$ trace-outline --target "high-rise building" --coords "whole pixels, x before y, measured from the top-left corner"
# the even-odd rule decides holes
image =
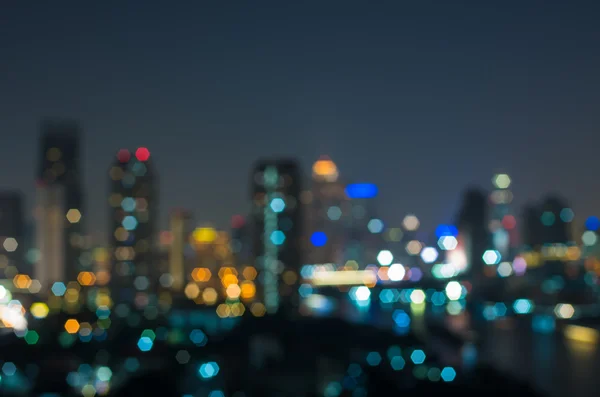
[[[530,249],[539,250],[543,245],[558,244],[568,245],[571,241],[571,236],[570,223],[572,219],[571,210],[562,199],[555,196],[548,196],[540,203],[527,206],[524,212],[524,225],[523,230],[524,242]]]
[[[480,286],[484,272],[484,266],[483,255],[485,251],[491,248],[491,244],[488,223],[488,208],[487,195],[483,192],[477,189],[468,189],[464,195],[461,207],[457,218],[458,238],[459,246],[453,252],[453,258],[457,258],[460,263],[453,263],[457,271],[469,273],[474,282],[474,286]]]
[[[112,297],[118,303],[128,303],[135,302],[135,307],[142,308],[148,305],[155,294],[161,272],[156,262],[155,250],[157,242],[158,204],[158,180],[147,148],[141,147],[134,151],[123,149],[118,152],[114,163],[110,170],[110,241],[111,257],[113,265],[110,284]]]
[[[0,261],[1,265],[0,274],[0,278],[6,278],[11,276],[5,273],[6,269],[10,267],[16,267],[19,273],[30,274],[31,269],[28,268],[24,259],[24,251],[25,229],[23,209],[23,198],[21,194],[16,192],[0,192]]]
[[[191,272],[186,264],[185,248],[189,243],[191,232],[191,214],[187,211],[181,209],[177,209],[172,212],[170,216],[170,230],[171,240],[169,250],[168,272],[172,278],[171,288],[176,291],[182,291],[186,283],[188,276]]]
[[[231,239],[230,244],[234,262],[240,272],[243,268],[243,267],[251,263],[252,253],[252,244],[250,230],[250,226],[244,217],[240,215],[234,215],[231,220]]]
[[[311,264],[322,264],[329,263],[340,264],[344,258],[344,249],[346,238],[346,219],[350,211],[350,204],[344,190],[345,186],[339,180],[338,169],[334,162],[326,156],[322,156],[319,160],[314,163],[312,169],[312,185],[306,209],[308,240],[307,260]]]
[[[80,127],[73,121],[58,120],[43,122],[40,150],[40,159],[36,197],[36,243],[39,253],[34,275],[41,283],[43,290],[47,290],[51,283],[59,281],[67,282],[75,280],[81,267],[80,259],[83,243],[82,228],[83,200],[80,151]]]
[[[374,263],[379,249],[383,240],[380,233],[383,228],[383,223],[375,217],[375,199],[378,194],[378,189],[377,185],[370,183],[352,183],[345,186],[345,194],[349,199],[349,213],[344,222],[346,240],[344,246],[344,261],[352,260],[358,262],[361,268],[370,263]]]
[[[277,311],[281,304],[296,304],[297,282],[302,261],[302,210],[299,200],[301,189],[301,173],[300,168],[296,161],[288,159],[278,160],[260,160],[253,169],[251,177],[252,217],[254,239],[253,250],[255,259],[254,265],[259,272],[259,286],[264,304],[268,313],[273,313]]]
[[[491,206],[490,211],[489,230],[492,236],[493,248],[500,253],[503,260],[511,260],[516,253],[517,248],[517,236],[516,219],[512,213],[511,206],[513,195],[510,189],[511,179],[508,174],[497,174],[492,179],[494,189],[490,195],[490,200]]]

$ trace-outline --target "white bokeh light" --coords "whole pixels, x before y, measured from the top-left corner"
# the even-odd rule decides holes
[[[403,280],[406,274],[406,270],[404,266],[402,264],[396,263],[390,266],[388,271],[387,274],[388,278],[392,281],[399,281]]]
[[[388,266],[392,263],[393,259],[393,254],[388,250],[382,250],[378,253],[377,258],[377,260],[381,266]]]
[[[436,261],[438,257],[438,252],[435,248],[431,247],[425,247],[421,252],[421,257],[424,262],[428,264],[432,263]]]

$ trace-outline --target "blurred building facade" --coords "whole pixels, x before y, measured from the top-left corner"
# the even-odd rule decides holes
[[[191,272],[186,260],[185,252],[191,236],[192,229],[191,224],[192,216],[190,212],[182,209],[176,209],[170,213],[170,239],[168,265],[168,273],[172,279],[171,288],[176,291],[182,291]]]
[[[466,273],[473,281],[474,291],[483,283],[485,273],[483,255],[485,251],[491,248],[491,241],[488,224],[488,202],[486,193],[478,189],[469,189],[464,193],[461,206],[457,217],[458,239],[458,246],[452,253],[456,261],[453,265],[457,271]]]
[[[259,292],[268,313],[275,313],[282,303],[297,305],[297,282],[303,261],[302,252],[303,224],[302,208],[300,204],[301,184],[301,168],[295,160],[287,159],[265,159],[257,162],[251,173],[252,225],[254,264],[259,273]]]
[[[80,127],[76,122],[65,120],[45,121],[42,126],[36,198],[36,245],[39,251],[34,276],[41,282],[43,291],[53,282],[75,280],[80,269],[80,256],[82,252],[82,229],[83,199],[80,148]]]
[[[113,298],[116,302],[135,302],[136,307],[141,308],[147,306],[155,294],[161,272],[156,261],[156,255],[158,212],[158,178],[147,148],[141,147],[134,151],[123,149],[117,153],[115,161],[110,169],[109,199],[110,209],[110,253],[112,264],[110,287]]]
[[[31,270],[24,259],[25,237],[26,232],[25,228],[23,196],[17,192],[0,192],[0,278],[6,278],[11,276],[5,273],[6,269],[10,267],[14,267],[19,271],[17,272],[31,275]]]
[[[312,185],[308,195],[305,212],[307,223],[307,261],[311,264],[324,264],[328,263],[339,264],[344,260],[344,251],[347,230],[346,224],[350,209],[350,204],[346,196],[344,184],[340,181],[337,166],[329,157],[323,156],[314,163],[312,169]]]

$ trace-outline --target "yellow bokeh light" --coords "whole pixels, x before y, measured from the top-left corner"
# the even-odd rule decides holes
[[[193,233],[193,238],[195,242],[205,244],[214,242],[217,237],[217,233],[214,228],[206,227],[196,228]]]
[[[80,325],[78,321],[74,319],[70,319],[65,322],[65,323],[64,327],[68,334],[74,334],[78,332],[80,327]]]
[[[231,316],[236,317],[241,316],[244,314],[245,310],[245,308],[243,304],[238,302],[230,306]]]
[[[266,308],[263,303],[258,302],[256,302],[251,305],[250,312],[256,317],[260,317],[264,316],[266,312]]]
[[[224,318],[229,316],[231,312],[230,307],[226,304],[219,304],[216,310],[217,315],[221,318]]]
[[[203,299],[208,305],[212,305],[216,303],[218,296],[217,291],[213,288],[207,288],[203,291],[202,296]]]
[[[238,274],[237,270],[235,268],[231,267],[221,267],[221,268],[218,273],[219,277],[219,278],[223,278],[226,275],[233,275],[237,276]]]
[[[196,299],[200,294],[200,290],[198,286],[194,283],[188,283],[184,289],[184,293],[188,299]]]
[[[13,281],[13,285],[14,284],[16,288],[23,289],[28,289],[32,282],[31,278],[27,275],[23,274],[18,274],[14,277]]]
[[[244,278],[251,281],[255,279],[257,275],[257,272],[255,268],[251,266],[246,266],[243,270],[243,272],[242,273]]]
[[[205,282],[209,281],[212,275],[210,270],[207,268],[194,268],[191,274],[193,280],[197,282]]]
[[[94,285],[96,281],[96,277],[94,273],[93,272],[89,272],[85,271],[87,272],[80,272],[77,278],[78,281],[80,285],[85,286],[90,286]]]
[[[32,304],[30,308],[30,312],[32,316],[38,319],[46,318],[49,312],[49,308],[47,304],[42,302],[37,302]]]
[[[226,291],[227,297],[231,299],[238,299],[241,293],[241,289],[239,285],[235,284],[231,284],[227,287]]]
[[[251,299],[255,296],[256,292],[256,288],[254,283],[251,281],[249,281],[248,280],[241,283],[241,295],[242,299]]]
[[[228,274],[224,275],[221,281],[224,287],[226,288],[230,286],[232,284],[238,284],[238,277],[233,274]]]
[[[79,210],[75,208],[72,208],[71,210],[70,208],[66,215],[67,220],[71,223],[77,223],[79,222],[81,218],[81,214]]]
[[[338,176],[338,171],[337,167],[333,161],[328,158],[324,157],[314,163],[312,168],[313,176],[317,179],[322,179],[329,182],[333,182],[337,180]]]

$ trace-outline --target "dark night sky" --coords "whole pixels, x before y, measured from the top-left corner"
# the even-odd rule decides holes
[[[146,1],[6,2],[0,13],[0,188],[23,189],[32,205],[39,119],[48,115],[80,119],[85,132],[84,157],[89,229],[99,236],[106,234],[107,169],[117,148],[149,146],[161,177],[161,207],[163,220],[169,208],[178,206],[193,209],[196,219],[226,227],[230,215],[247,211],[249,167],[257,157],[267,155],[296,156],[302,161],[306,172],[319,154],[329,154],[348,180],[372,181],[380,185],[379,213],[388,224],[398,224],[406,212],[415,212],[428,230],[453,218],[462,189],[471,183],[489,187],[492,174],[501,169],[513,175],[516,206],[554,190],[566,196],[579,216],[598,213],[600,121],[600,7],[594,2],[542,1],[392,1],[371,5],[356,1],[275,1],[162,2]]]

